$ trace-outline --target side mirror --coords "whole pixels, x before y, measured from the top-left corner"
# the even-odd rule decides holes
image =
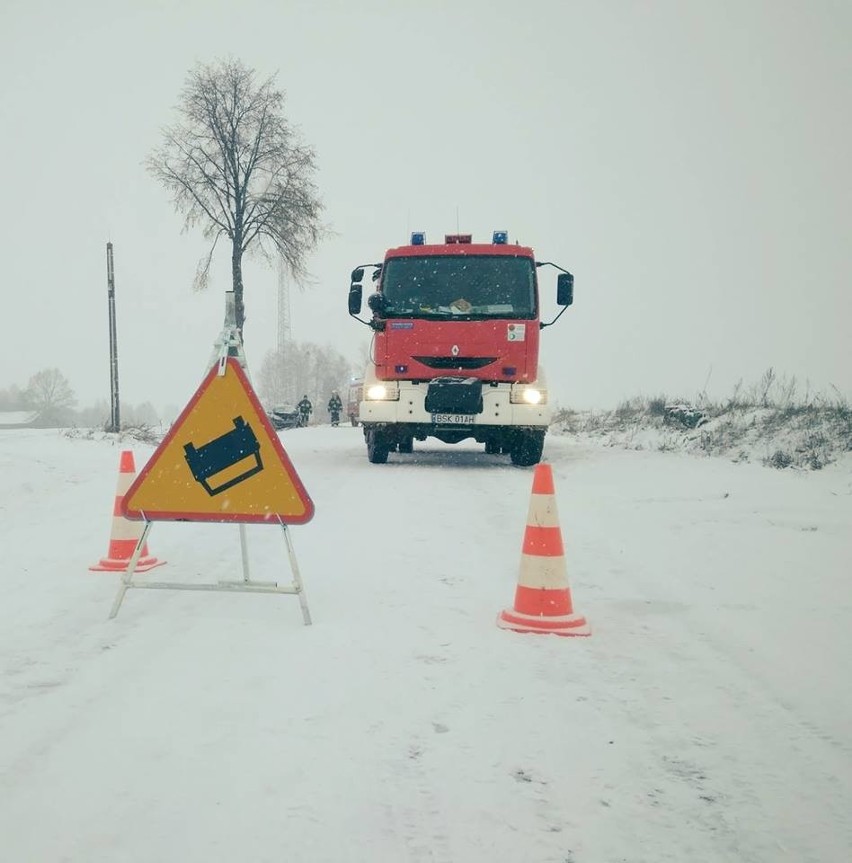
[[[351,283],[358,283],[362,281],[364,274],[364,267],[358,267],[352,271],[351,278]]]
[[[557,278],[557,304],[565,307],[570,306],[573,302],[573,275],[569,273],[560,273]]]
[[[386,308],[386,302],[383,294],[377,292],[370,295],[367,302],[368,306],[373,313],[379,317],[383,316]]]
[[[353,282],[350,286],[348,298],[348,306],[349,314],[353,316],[357,315],[361,312],[362,298],[362,285]]]

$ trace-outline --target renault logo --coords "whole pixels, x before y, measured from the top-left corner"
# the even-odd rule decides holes
[[[458,356],[459,352],[460,351],[459,346],[454,344],[451,349],[451,352],[454,357]]]

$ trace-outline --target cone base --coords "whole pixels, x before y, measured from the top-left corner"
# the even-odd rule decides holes
[[[585,618],[577,614],[554,616],[533,616],[520,613],[512,609],[505,609],[498,615],[497,626],[504,629],[509,629],[517,632],[547,634],[554,634],[564,636],[587,636],[591,635],[591,630]]]
[[[89,571],[127,572],[130,560],[105,558],[100,560],[98,564],[93,565],[89,567]],[[143,557],[138,561],[134,571],[137,572],[144,572],[166,563],[154,557]]]

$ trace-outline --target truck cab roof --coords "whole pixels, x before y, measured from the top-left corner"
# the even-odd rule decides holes
[[[396,257],[419,257],[439,255],[446,255],[471,256],[476,255],[525,257],[534,258],[533,248],[517,245],[508,245],[477,243],[445,243],[437,244],[406,245],[388,249],[385,254],[386,259]]]

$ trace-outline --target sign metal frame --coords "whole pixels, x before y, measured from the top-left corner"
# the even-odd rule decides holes
[[[311,625],[312,621],[290,533],[287,523],[304,523],[314,515],[314,507],[281,445],[248,380],[245,369],[246,364],[240,336],[234,322],[232,292],[227,292],[226,324],[215,346],[212,365],[204,382],[180,416],[187,417],[209,381],[230,372],[240,376],[246,392],[254,407],[260,411],[261,422],[265,421],[273,443],[306,509],[304,516],[283,518],[281,514],[259,517],[225,517],[220,513],[214,518],[207,514],[152,512],[124,513],[129,517],[143,520],[145,524],[127,567],[126,571],[122,573],[118,591],[109,615],[110,620],[117,617],[127,591],[133,589],[236,592],[297,595],[299,599],[304,625]],[[153,524],[156,520],[167,521],[200,521],[220,523],[239,522],[243,576],[241,580],[230,581],[222,580],[215,583],[134,581],[134,574]],[[292,578],[291,585],[280,585],[275,581],[253,581],[250,574],[246,530],[246,523],[278,524],[282,531]],[[173,434],[171,430],[161,445],[165,447]],[[145,469],[134,483],[137,487],[145,473]],[[178,430],[180,426],[177,421],[171,429]]]

